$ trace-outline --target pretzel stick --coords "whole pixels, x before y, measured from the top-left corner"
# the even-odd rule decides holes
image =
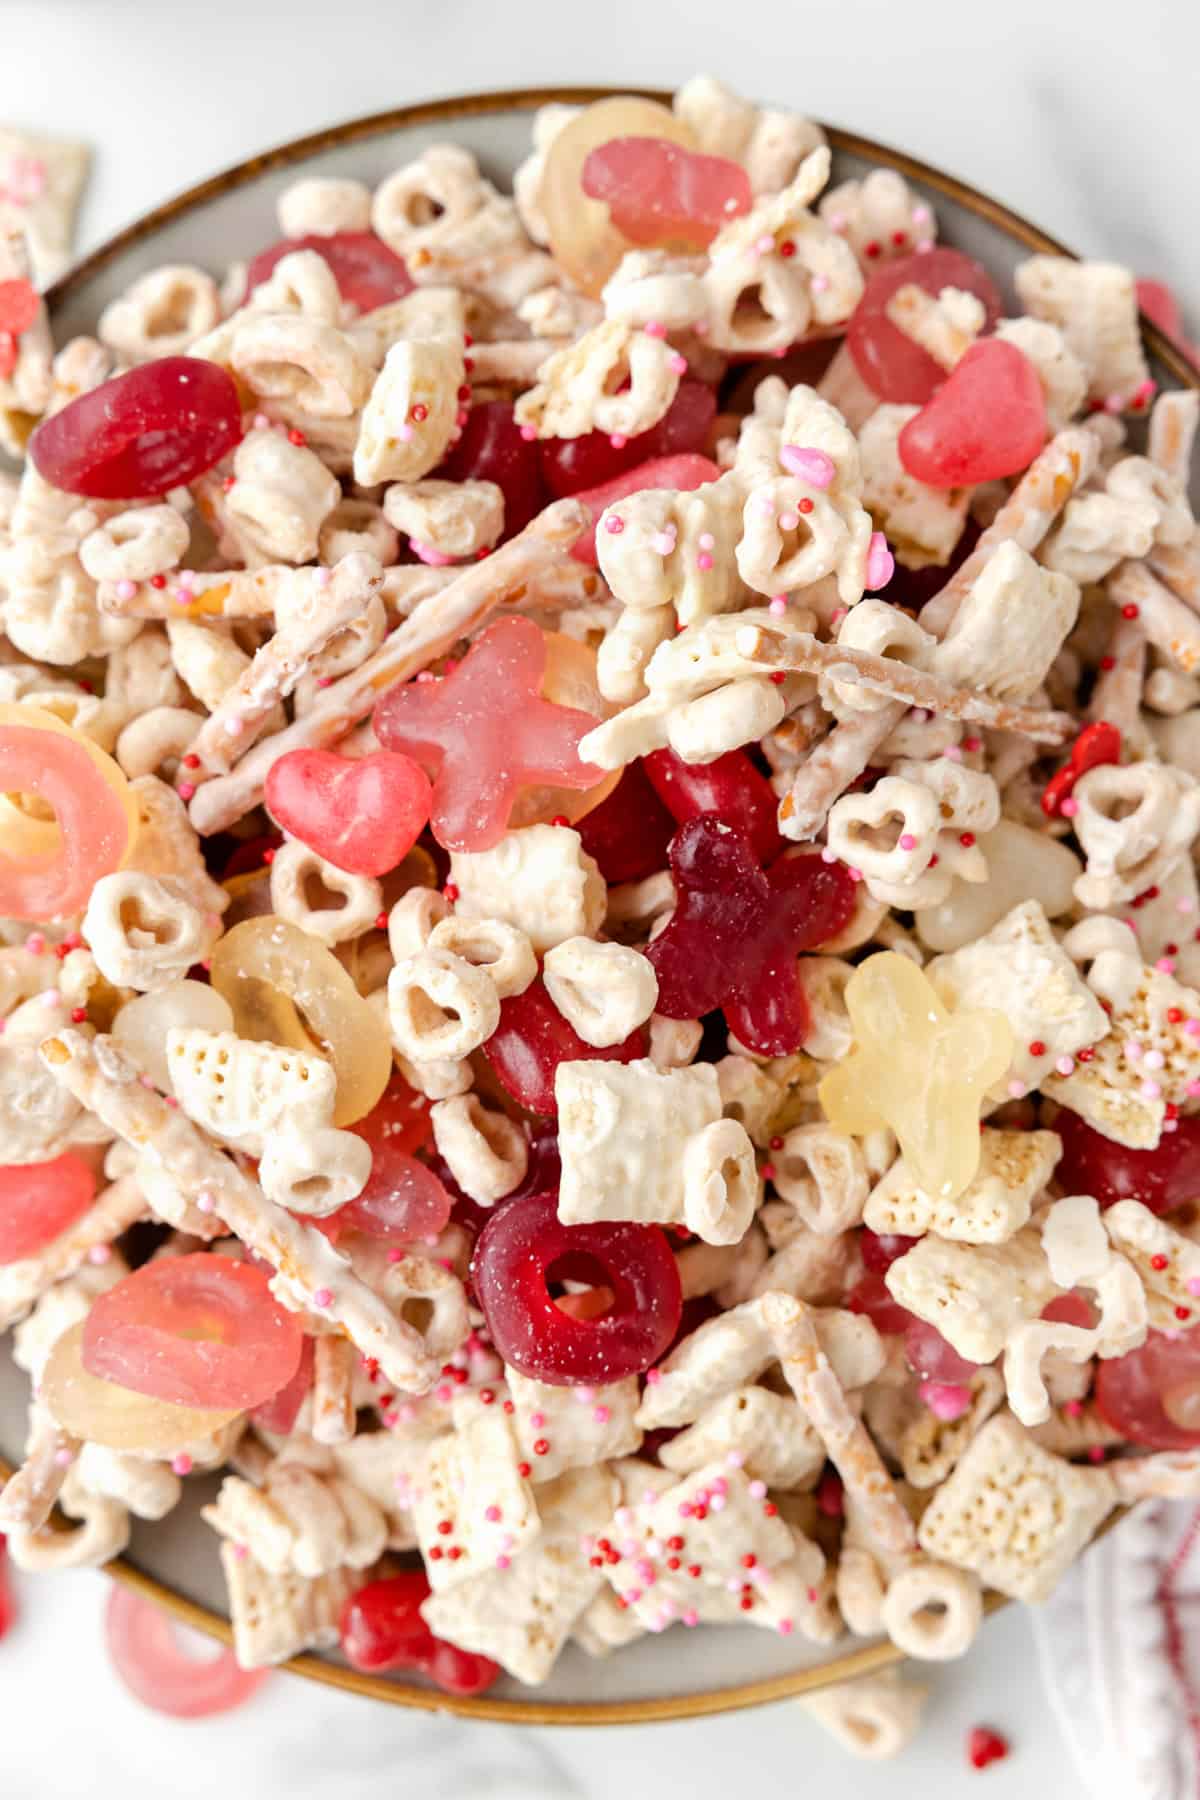
[[[774,669],[816,674],[882,694],[905,705],[940,713],[953,719],[984,724],[990,728],[1021,733],[1037,741],[1056,745],[1068,740],[1077,726],[1071,715],[999,701],[981,690],[951,687],[928,672],[913,668],[899,660],[838,644],[825,644],[806,632],[786,634],[764,627],[748,626],[736,633],[737,653]]]
[[[1097,678],[1087,708],[1089,719],[1108,721],[1119,728],[1124,739],[1136,741],[1145,734],[1141,719],[1141,703],[1146,671],[1146,636],[1139,620],[1128,620],[1118,616],[1109,643],[1107,660],[1112,666],[1101,670]]]
[[[104,1189],[82,1215],[32,1257],[0,1266],[0,1331],[18,1322],[51,1287],[73,1274],[84,1263],[90,1252],[108,1245],[151,1210],[137,1182],[132,1176],[124,1176]]]
[[[35,1405],[34,1414],[39,1420],[28,1445],[24,1462],[0,1491],[0,1528],[36,1530],[47,1521],[70,1469],[82,1446],[80,1440],[59,1428]]]
[[[382,569],[374,556],[352,551],[331,570],[313,571],[316,582],[284,587],[277,600],[275,634],[255,654],[251,662],[203,724],[189,748],[208,769],[226,772],[246,753],[280,700],[292,691],[312,660],[341,632],[362,618],[369,601],[382,584]]]
[[[1037,549],[1074,492],[1088,480],[1098,461],[1101,447],[1095,434],[1083,426],[1072,426],[1059,433],[1037,457],[969,555],[945,586],[921,609],[920,626],[940,638],[944,637],[960,604],[993,553],[1004,542],[1011,539],[1031,554]]]
[[[1140,562],[1125,561],[1107,577],[1104,586],[1117,607],[1132,605],[1138,608],[1137,621],[1149,642],[1186,674],[1192,674],[1200,664],[1200,617],[1193,611]]]
[[[796,773],[790,791],[784,796],[779,809],[780,830],[790,839],[803,842],[818,836],[833,804],[867,768],[876,749],[900,723],[908,709],[904,703],[892,702],[877,710],[861,712],[835,726]]]
[[[500,605],[516,606],[536,596],[538,579],[587,528],[591,519],[584,505],[568,498],[545,509],[521,533],[486,559],[458,571],[454,580],[421,605],[358,668],[330,686],[317,704],[283,731],[253,748],[232,773],[202,784],[191,803],[190,815],[195,829],[204,836],[229,827],[260,802],[268,769],[282,753],[334,743],[370,712],[382,691],[411,677],[475,629]]]
[[[134,1149],[156,1163],[188,1199],[212,1198],[230,1230],[277,1271],[272,1288],[286,1305],[315,1313],[348,1335],[364,1356],[374,1357],[395,1387],[414,1393],[424,1393],[436,1379],[440,1363],[427,1352],[421,1333],[394,1316],[321,1235],[266,1199],[259,1185],[221,1151],[178,1109],[171,1109],[159,1093],[142,1085],[135,1065],[106,1037],[90,1040],[77,1031],[64,1030],[41,1043],[42,1061],[85,1106]]]
[[[356,1414],[353,1396],[354,1376],[357,1359],[355,1347],[345,1338],[321,1336],[315,1340],[313,1383],[311,1391],[312,1420],[310,1429],[312,1437],[320,1444],[335,1445],[350,1441],[355,1434]]]
[[[867,1430],[848,1403],[845,1392],[819,1342],[810,1307],[784,1294],[772,1292],[763,1297],[763,1315],[781,1362],[784,1377],[842,1479],[846,1492],[858,1505],[864,1529],[883,1551],[892,1556],[916,1554],[916,1527],[895,1493],[895,1486]]]
[[[1154,405],[1149,424],[1148,455],[1152,461],[1183,488],[1187,488],[1192,452],[1200,416],[1200,393],[1190,390],[1179,390],[1161,394]]]
[[[1188,544],[1180,546],[1159,545],[1152,548],[1147,558],[1151,567],[1171,591],[1173,595],[1196,613],[1200,613],[1200,530]]]

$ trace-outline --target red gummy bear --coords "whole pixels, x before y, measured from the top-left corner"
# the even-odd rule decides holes
[[[463,1696],[481,1693],[494,1683],[501,1673],[500,1666],[485,1656],[465,1651],[435,1636],[423,1619],[419,1610],[432,1591],[423,1572],[415,1569],[368,1583],[349,1596],[342,1613],[340,1624],[341,1649],[349,1662],[361,1671],[376,1672],[405,1668],[424,1675],[447,1693]]]
[[[417,681],[392,688],[379,703],[374,714],[377,736],[388,749],[403,751],[434,772],[431,825],[434,837],[447,849],[474,852],[491,848],[504,836],[520,788],[534,784],[584,789],[602,781],[605,772],[580,760],[578,747],[582,738],[600,722],[592,715],[546,701],[540,694],[547,659],[544,635],[531,620],[516,616],[494,624],[478,639],[458,668],[439,681]]]
[[[645,951],[659,979],[658,1011],[670,1018],[695,1018],[721,1007],[730,1030],[757,1055],[787,1055],[801,1047],[809,1025],[808,1009],[797,973],[796,957],[839,933],[853,913],[855,886],[846,867],[814,855],[782,858],[764,875],[748,836],[712,814],[703,814],[681,827],[668,852],[678,900],[670,922]]]
[[[749,177],[739,162],[691,151],[684,146],[653,137],[617,137],[591,150],[584,162],[580,182],[586,195],[607,204],[613,225],[632,243],[641,246],[675,245],[705,249],[725,224],[749,211],[754,197]]]
[[[397,867],[415,843],[429,817],[432,800],[431,785],[423,770],[410,757],[386,750],[353,760],[328,750],[300,749],[280,755],[268,772],[265,790],[266,806],[277,823],[339,869],[366,876],[379,877]]]
[[[1044,446],[1047,434],[1045,400],[1041,382],[1031,362],[1013,345],[997,339],[984,339],[971,346],[938,390],[898,434],[899,459],[909,475],[936,489],[963,487],[1004,478],[1027,468]]]

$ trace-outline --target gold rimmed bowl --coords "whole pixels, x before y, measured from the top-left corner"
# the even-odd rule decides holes
[[[373,184],[438,141],[454,141],[475,153],[486,173],[505,189],[528,150],[535,109],[552,102],[587,104],[623,89],[574,87],[460,96],[408,106],[322,130],[245,161],[165,203],[100,246],[50,290],[48,298],[57,336],[92,331],[102,308],[147,270],[167,262],[193,262],[217,272],[234,260],[249,258],[279,236],[275,208],[280,193],[300,175],[353,176]],[[303,1655],[286,1665],[295,1674],[390,1704],[518,1724],[620,1724],[690,1718],[764,1704],[872,1672],[901,1659],[890,1643],[814,1646],[749,1627],[717,1627],[648,1637],[601,1661],[570,1645],[544,1686],[533,1691],[507,1679],[479,1698],[451,1697],[403,1678],[358,1673],[335,1656]],[[1044,232],[974,188],[924,163],[858,136],[829,128],[836,181],[884,166],[899,169],[937,212],[940,239],[983,261],[1012,303],[1011,276],[1017,263],[1032,252],[1071,254]],[[127,1555],[109,1565],[108,1573],[172,1613],[180,1622],[228,1643],[230,1636],[215,1536],[198,1516],[215,1491],[217,1478],[188,1481],[185,1502],[163,1522],[136,1525]],[[0,1339],[0,1479],[20,1457],[28,1392],[27,1379],[12,1361],[8,1341]],[[1200,373],[1150,323],[1144,322],[1152,373],[1162,386],[1200,386]],[[989,1611],[1005,1603],[993,1594]]]

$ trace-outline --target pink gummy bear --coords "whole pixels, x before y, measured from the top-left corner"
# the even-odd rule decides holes
[[[1034,366],[1015,346],[996,339],[982,339],[971,346],[936,393],[902,429],[897,443],[900,460],[907,473],[935,489],[969,486],[1010,476],[1025,469],[1044,447],[1047,431],[1044,393]]]
[[[721,1007],[731,1032],[757,1055],[789,1055],[802,1045],[810,1020],[797,969],[797,956],[839,933],[853,912],[855,888],[847,868],[814,855],[781,858],[764,874],[748,837],[713,814],[701,814],[682,825],[668,851],[678,901],[669,923],[645,951],[659,980],[658,1011],[669,1018],[696,1018]]]
[[[396,868],[414,844],[429,817],[432,795],[428,776],[409,757],[385,750],[354,760],[326,750],[301,749],[280,756],[267,774],[265,803],[276,822],[335,867],[354,873],[378,878]]]
[[[375,727],[381,744],[412,756],[434,774],[431,826],[437,842],[454,851],[482,851],[495,845],[503,836],[520,789],[534,784],[584,789],[603,780],[603,771],[579,760],[578,743],[600,721],[585,712],[551,703],[540,696],[547,656],[543,633],[531,620],[516,617],[495,623],[477,641],[459,666],[441,680],[400,684],[385,695],[375,710]]]
[[[582,189],[591,198],[607,203],[613,225],[634,245],[649,246],[683,243],[705,249],[725,223],[749,211],[754,197],[747,172],[740,164],[718,156],[704,155],[660,138],[633,136],[613,139],[590,151],[583,165]]]

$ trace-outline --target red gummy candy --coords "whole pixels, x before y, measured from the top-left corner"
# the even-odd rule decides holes
[[[580,536],[572,548],[571,556],[593,567],[598,566],[596,547],[597,524],[603,511],[616,502],[644,490],[658,488],[691,491],[718,479],[722,471],[709,458],[696,454],[682,454],[655,458],[595,487],[580,491],[576,497],[588,507],[594,522],[591,528]],[[612,520],[605,529],[612,529]]]
[[[946,285],[969,291],[983,302],[985,309],[984,332],[991,331],[1002,312],[1002,299],[989,273],[981,264],[955,250],[939,248],[894,260],[874,272],[848,325],[846,341],[862,380],[883,401],[923,405],[946,380],[946,370],[886,316],[886,305],[902,286],[914,284],[936,297]]]
[[[870,1271],[861,1278],[850,1291],[845,1300],[846,1309],[869,1317],[880,1334],[902,1336],[916,1317],[893,1298],[885,1283],[882,1271]]]
[[[295,1373],[291,1380],[272,1397],[250,1411],[249,1415],[255,1425],[265,1431],[287,1437],[293,1430],[300,1410],[312,1387],[315,1357],[314,1340],[306,1335],[303,1341],[302,1353]],[[325,1224],[326,1220],[313,1220],[313,1224]]]
[[[670,749],[650,753],[644,760],[645,771],[660,798],[681,825],[702,813],[713,813],[748,836],[760,864],[767,865],[781,853],[785,845],[777,827],[778,801],[769,783],[744,751],[733,750],[706,764],[687,764]]]
[[[501,1675],[500,1666],[485,1656],[463,1650],[435,1636],[423,1619],[419,1610],[432,1591],[423,1572],[414,1569],[368,1583],[350,1595],[341,1614],[340,1631],[342,1653],[355,1668],[373,1673],[405,1668],[423,1674],[447,1693],[463,1696],[482,1693]]]
[[[812,855],[782,858],[764,875],[748,835],[711,814],[703,814],[682,826],[669,850],[677,898],[670,922],[645,951],[659,979],[658,1011],[670,1018],[695,1018],[721,1007],[731,1032],[757,1055],[787,1055],[800,1048],[808,1028],[809,1013],[797,971],[797,956],[838,933],[853,913],[855,889],[847,868]]]
[[[658,1227],[625,1222],[599,1222],[567,1227],[556,1218],[556,1194],[546,1193],[503,1204],[495,1210],[478,1238],[471,1266],[474,1289],[498,1355],[523,1373],[552,1385],[607,1384],[649,1369],[670,1345],[681,1317],[682,1297],[679,1273],[665,1234]],[[586,1319],[568,1316],[551,1297],[549,1281],[587,1279],[595,1289],[607,1289],[612,1298],[603,1313]]]
[[[386,875],[403,860],[428,822],[433,791],[424,770],[409,757],[387,749],[359,758],[348,758],[330,750],[300,749],[279,756],[268,771],[264,795],[268,811],[281,827],[339,869],[371,877]]]
[[[0,380],[7,379],[15,369],[18,358],[18,338],[37,320],[41,302],[31,283],[23,279],[0,281]]]
[[[284,256],[303,251],[314,251],[324,259],[334,275],[341,298],[365,313],[409,294],[415,286],[402,259],[372,232],[342,232],[326,235],[310,235],[280,241],[259,253],[248,266],[246,281],[246,296],[270,277]]]
[[[1048,782],[1041,797],[1041,808],[1050,818],[1062,814],[1064,801],[1069,798],[1076,783],[1083,774],[1100,765],[1115,763],[1120,759],[1122,738],[1119,728],[1104,721],[1097,721],[1084,727],[1073,745],[1066,762]]]
[[[624,440],[596,430],[576,438],[543,440],[536,446],[546,487],[557,497],[566,497],[607,483],[650,459],[700,452],[706,443],[716,412],[716,395],[708,385],[693,379],[683,379],[665,415],[650,429]]]
[[[202,1252],[145,1264],[98,1298],[88,1315],[83,1334],[82,1361],[89,1374],[163,1401],[203,1409],[250,1409],[273,1396],[295,1376],[305,1338],[297,1316],[283,1308],[270,1292],[267,1274],[257,1267]]]
[[[375,727],[380,741],[390,750],[401,750],[434,772],[431,826],[436,841],[452,851],[479,851],[492,847],[504,836],[520,788],[546,784],[582,790],[603,781],[605,772],[580,760],[579,741],[600,722],[595,716],[550,702],[540,696],[547,655],[544,633],[528,618],[512,617],[491,625],[453,672],[439,681],[402,683],[389,691],[375,709]]]
[[[661,801],[641,761],[628,764],[613,792],[577,824],[584,851],[594,858],[605,881],[612,884],[639,880],[667,867],[667,847],[676,827],[676,821]]]
[[[631,136],[614,138],[590,151],[583,164],[581,184],[588,197],[607,203],[612,224],[634,245],[705,249],[725,224],[749,211],[754,200],[750,180],[743,166],[726,158],[694,152],[681,145],[653,137]]]
[[[67,1152],[45,1163],[0,1166],[0,1267],[35,1255],[87,1211],[95,1196],[96,1180],[90,1165],[74,1152]]]
[[[865,1269],[883,1276],[892,1263],[904,1255],[918,1242],[918,1238],[895,1234],[878,1234],[863,1225],[859,1235],[859,1245]]]
[[[878,1258],[863,1257],[869,1269],[850,1291],[845,1302],[847,1309],[870,1318],[880,1334],[903,1337],[906,1359],[911,1369],[925,1381],[955,1385],[969,1382],[979,1366],[961,1357],[935,1327],[910,1312],[894,1299],[884,1280],[886,1269],[915,1243],[915,1238],[876,1239],[876,1244],[902,1243],[906,1248],[890,1255],[884,1267],[878,1266]],[[864,1238],[874,1235],[864,1231]]]
[[[487,480],[500,487],[504,496],[504,527],[501,543],[519,532],[548,502],[538,444],[523,437],[515,419],[512,405],[501,400],[472,405],[460,438],[434,475],[452,481]]]
[[[1200,1448],[1200,1330],[1185,1330],[1175,1333],[1151,1330],[1142,1345],[1123,1356],[1097,1362],[1094,1399],[1103,1420],[1133,1443],[1163,1452]]]
[[[413,1153],[426,1147],[432,1135],[428,1100],[411,1089],[399,1074],[394,1074],[382,1098],[368,1115],[349,1128],[371,1145],[372,1169],[362,1192],[331,1216],[337,1233],[352,1229],[380,1241],[407,1245],[439,1234],[449,1220],[453,1199],[436,1172]]]
[[[238,444],[242,435],[240,400],[233,378],[217,363],[176,355],[140,365],[83,394],[40,423],[29,438],[28,453],[40,475],[58,489],[96,499],[140,499],[156,497],[196,479]]]
[[[1041,381],[1031,362],[1013,345],[997,339],[984,339],[971,346],[937,391],[902,429],[898,439],[898,453],[904,469],[917,480],[937,489],[971,486],[1003,478],[1025,469],[1044,447],[1047,434],[1045,402]]]
[[[981,1366],[963,1358],[933,1325],[914,1316],[903,1332],[905,1356],[910,1368],[925,1381],[953,1385],[969,1383]]]
[[[1055,1117],[1053,1128],[1063,1142],[1063,1157],[1056,1170],[1056,1180],[1065,1193],[1092,1195],[1103,1208],[1125,1199],[1136,1200],[1160,1216],[1200,1197],[1200,1116],[1179,1118],[1172,1132],[1165,1132],[1154,1149],[1133,1149],[1099,1133],[1073,1112],[1063,1109]]]
[[[969,1732],[967,1742],[967,1753],[970,1764],[976,1769],[981,1769],[996,1761],[1006,1758],[1011,1753],[1008,1741],[989,1727],[974,1727]]]
[[[539,976],[524,992],[502,1001],[500,1023],[484,1047],[484,1055],[508,1092],[525,1109],[548,1118],[557,1115],[554,1078],[559,1063],[586,1060],[610,1060],[627,1063],[645,1055],[645,1033],[638,1027],[622,1043],[601,1049],[584,1042],[555,1005]]]
[[[216,1657],[194,1656],[182,1647],[170,1617],[160,1608],[132,1590],[114,1583],[109,1593],[105,1617],[105,1635],[115,1671],[134,1697],[151,1709],[175,1718],[201,1718],[228,1712],[246,1703],[271,1676],[271,1669],[242,1670],[232,1649],[224,1648]]]

